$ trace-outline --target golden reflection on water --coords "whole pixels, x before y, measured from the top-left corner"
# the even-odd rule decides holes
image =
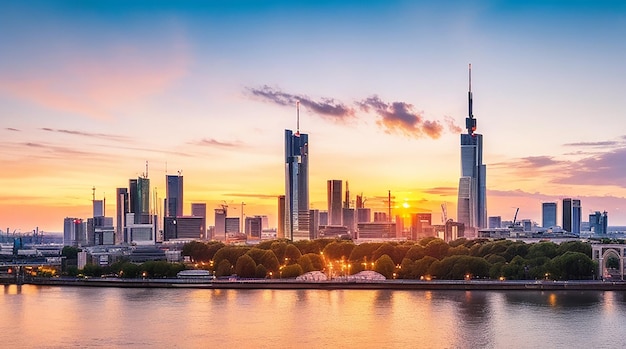
[[[11,286],[0,293],[0,342],[3,346],[60,348],[77,347],[187,348],[191,347],[248,348],[316,348],[320,347],[343,348],[442,348],[509,347],[513,344],[529,347],[540,347],[554,338],[573,347],[596,347],[621,331],[621,324],[626,323],[626,304],[613,293],[568,293],[523,291],[519,292],[349,290],[225,290],[203,289],[136,289]],[[604,332],[601,339],[590,328],[577,326],[590,317]]]
[[[553,307],[556,307],[557,305],[557,295],[554,293],[550,293],[548,297],[548,304]]]

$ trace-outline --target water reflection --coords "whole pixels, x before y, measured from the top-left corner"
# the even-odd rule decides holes
[[[624,333],[622,327],[626,320],[626,296],[625,292],[457,291],[326,290],[224,290],[77,288],[21,286],[21,291],[15,285],[7,286],[0,296],[0,342],[4,346],[61,348],[72,347],[126,347],[141,348],[166,347],[273,348],[277,347],[398,348],[464,348],[545,347],[548,342],[555,347],[601,347],[607,343],[620,343]],[[23,336],[34,324],[38,324],[37,335]]]
[[[508,291],[503,293],[507,302],[512,305],[522,305],[539,306],[555,308],[571,308],[592,307],[603,301],[603,291],[538,291]]]

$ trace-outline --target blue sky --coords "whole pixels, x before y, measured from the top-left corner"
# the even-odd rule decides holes
[[[4,3],[0,5],[0,145],[4,150],[0,157],[4,170],[0,176],[0,224],[28,231],[36,226],[58,232],[64,216],[88,217],[92,186],[99,196],[109,196],[144,171],[145,160],[150,162],[150,175],[159,197],[164,196],[164,174],[182,170],[185,177],[185,212],[191,202],[207,202],[210,210],[222,202],[246,202],[246,213],[276,215],[276,196],[284,192],[282,153],[283,129],[295,127],[295,99],[302,100],[301,130],[311,135],[311,195],[313,208],[325,209],[325,180],[347,179],[354,194],[363,192],[375,209],[383,204],[377,198],[391,189],[397,201],[409,201],[413,210],[431,211],[438,216],[442,202],[454,218],[459,170],[459,128],[467,114],[467,64],[473,65],[474,112],[485,141],[484,160],[488,167],[488,214],[510,219],[518,206],[522,217],[540,221],[541,202],[580,196],[585,218],[590,211],[608,210],[610,225],[626,224],[625,158],[626,150],[623,97],[626,86],[626,3],[619,1],[456,2],[384,1],[206,1],[162,2],[158,1],[56,2]],[[113,212],[113,199],[108,199],[109,212]],[[35,209],[41,217],[30,216]]]

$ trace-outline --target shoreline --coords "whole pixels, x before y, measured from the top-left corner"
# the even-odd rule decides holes
[[[319,290],[449,290],[581,290],[604,291],[626,291],[626,281],[576,281],[520,280],[441,280],[431,281],[409,280],[359,281],[349,281],[337,280],[312,282],[308,281],[255,279],[247,280],[165,279],[126,279],[102,278],[80,279],[58,278],[36,278],[34,279],[24,280],[23,284],[46,286],[93,287],[150,288],[180,288],[203,289],[241,289],[304,290],[308,289]]]

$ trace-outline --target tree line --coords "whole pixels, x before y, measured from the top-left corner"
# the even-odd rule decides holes
[[[284,239],[264,241],[255,246],[232,246],[217,242],[190,242],[183,247],[182,255],[189,257],[194,263],[205,263],[199,267],[213,271],[217,277],[235,274],[245,278],[292,278],[307,272],[319,270],[335,276],[343,276],[357,273],[364,270],[373,270],[389,278],[412,279],[427,279],[431,278],[455,280],[468,278],[509,279],[513,280],[536,279],[571,280],[596,278],[597,263],[591,260],[591,245],[585,242],[573,241],[556,244],[550,241],[527,244],[520,241],[477,239],[459,239],[449,243],[437,238],[429,237],[418,241],[362,243],[357,245],[349,240],[322,239],[292,242]]]

